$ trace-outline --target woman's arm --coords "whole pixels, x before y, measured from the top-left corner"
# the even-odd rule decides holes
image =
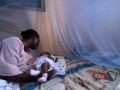
[[[8,81],[17,82],[34,82],[38,80],[38,78],[39,78],[43,75],[41,74],[37,75],[39,76],[31,76],[30,74],[26,74],[25,73],[21,74],[13,76],[1,76],[0,74],[0,79],[3,79]],[[48,79],[51,78],[54,72],[54,70],[52,70],[48,72]]]
[[[13,76],[0,76],[0,79],[3,79],[8,81],[17,82],[33,82],[37,81],[37,80],[41,75],[41,74],[37,76],[30,76],[30,74],[23,74],[25,73]]]

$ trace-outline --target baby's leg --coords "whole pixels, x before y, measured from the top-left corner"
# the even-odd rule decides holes
[[[48,75],[48,70],[50,67],[51,66],[47,63],[43,63],[41,67],[42,71],[42,77],[37,80],[40,82],[46,82]]]
[[[37,76],[40,72],[40,70],[36,70],[35,67],[36,66],[32,66],[30,69],[30,75],[33,76]]]
[[[30,75],[32,76],[36,76],[41,72],[38,70],[31,69],[30,71]]]

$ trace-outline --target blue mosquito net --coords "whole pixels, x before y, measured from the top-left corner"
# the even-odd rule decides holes
[[[40,35],[41,39],[41,42],[39,50],[43,51],[47,51],[53,54],[61,55],[65,57],[65,59],[71,60],[80,59],[87,60],[93,62],[93,63],[101,66],[105,66],[111,68],[120,68],[120,0],[0,0],[0,27],[1,31],[0,32],[6,35],[7,36],[4,36],[0,35],[0,39],[10,36],[9,33],[14,32],[10,35],[17,35],[20,33],[20,29],[23,30],[23,29],[32,28],[36,29]],[[30,19],[26,20],[25,16],[25,12],[28,16],[29,17],[30,15]],[[25,22],[27,22],[28,20],[29,24]]]

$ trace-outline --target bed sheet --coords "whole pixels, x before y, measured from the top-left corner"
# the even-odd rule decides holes
[[[64,75],[57,74],[52,77],[48,82],[44,83],[41,83],[43,84],[37,82],[28,84],[28,85],[21,89],[24,90],[115,90],[115,89],[120,82],[120,72],[117,70],[99,66],[92,63],[88,61],[78,60],[71,60],[73,61],[66,60],[66,74]]]

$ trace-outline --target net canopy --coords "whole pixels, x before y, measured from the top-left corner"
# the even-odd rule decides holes
[[[37,50],[39,55],[40,52],[46,51],[51,53],[52,54],[65,56],[66,59],[72,60],[79,59],[88,60],[98,65],[105,66],[111,68],[120,68],[120,45],[119,47],[120,41],[120,0],[46,0],[45,5],[46,7],[42,10],[46,12],[41,12],[42,4],[41,5],[42,0],[0,0],[0,40],[7,37],[14,36],[19,36],[21,31],[31,28],[36,30],[39,33],[40,37],[40,44]]]

